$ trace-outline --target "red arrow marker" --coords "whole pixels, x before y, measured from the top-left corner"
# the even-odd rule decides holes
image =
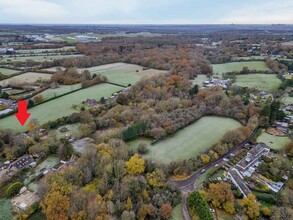
[[[29,117],[30,117],[31,114],[27,112],[27,101],[18,101],[18,113],[15,114],[16,117],[22,126],[24,126],[24,125]]]

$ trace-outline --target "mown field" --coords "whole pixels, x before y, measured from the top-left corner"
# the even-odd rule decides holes
[[[81,88],[81,84],[79,83],[80,84],[68,85],[59,85],[59,87],[54,89],[52,88],[50,88],[46,90],[41,93],[37,94],[40,95],[42,95],[44,101],[61,95],[77,90]]]
[[[33,119],[37,119],[42,124],[50,120],[55,120],[64,116],[70,115],[78,110],[73,109],[72,105],[76,104],[80,104],[87,99],[93,99],[100,100],[100,98],[105,96],[109,96],[113,93],[121,90],[121,87],[116,86],[108,84],[100,84],[98,85],[81,90],[75,92],[59,98],[53,100],[34,107],[29,109],[31,116],[29,120]],[[7,128],[18,131],[26,131],[28,122],[23,128],[19,123],[13,115],[12,116],[6,117],[0,120],[0,129],[5,129]]]
[[[3,220],[12,220],[13,216],[12,215],[12,207],[11,203],[9,199],[0,199],[0,219]]]
[[[288,96],[283,97],[281,101],[286,105],[291,104],[293,104],[293,97],[291,97],[287,95]]]
[[[273,74],[246,74],[242,75],[237,75],[236,78],[236,82],[233,84],[242,87],[244,87],[255,88],[259,90],[270,91],[270,92],[278,89],[281,84],[281,80],[277,78],[277,75]]]
[[[235,71],[240,71],[244,68],[242,67],[247,67],[251,70],[258,70],[262,71],[265,70],[270,70],[266,65],[266,63],[262,61],[251,61],[247,62],[235,62],[220,64],[214,64],[212,65],[214,74],[218,75],[222,75],[223,73]]]
[[[25,62],[27,60],[33,60],[37,62],[42,62],[47,60],[48,61],[56,59],[68,58],[73,57],[84,56],[80,54],[68,55],[51,55],[51,56],[44,54],[45,55],[29,56],[12,56],[14,57],[7,56],[3,56],[3,58],[0,58],[0,64],[9,63],[16,61]]]
[[[20,71],[3,68],[0,68],[0,73],[4,74],[5,75],[9,75],[7,76],[14,74],[21,72]]]
[[[196,84],[201,86],[202,85],[204,81],[208,80],[208,77],[205,75],[198,75],[195,79],[191,80],[192,84],[195,85]]]
[[[179,204],[175,207],[173,208],[172,213],[171,220],[184,220],[182,209],[182,205],[181,203]]]
[[[58,48],[43,49],[39,49],[23,50],[19,50],[15,51],[18,53],[25,54],[36,54],[50,52],[55,51],[59,50],[57,51],[64,51],[62,52],[70,51],[74,51],[72,50],[76,51],[76,47],[74,46],[64,46],[66,47]]]
[[[280,137],[272,135],[269,134],[263,131],[262,131],[261,135],[257,138],[257,142],[262,142],[269,146],[271,148],[277,150],[281,150],[286,144],[290,143],[290,138],[288,137]]]
[[[38,80],[50,80],[52,75],[50,74],[38,73],[32,72],[28,72],[23,74],[15,76],[11,78],[0,81],[0,84],[3,88],[3,86],[7,86],[10,83],[33,83],[37,81]]]
[[[167,71],[152,69],[143,70],[143,67],[137,65],[121,63],[112,63],[114,64],[109,64],[100,66],[90,67],[92,68],[87,68],[91,73],[92,74],[99,74],[103,75],[107,77],[109,82],[120,84],[126,86],[129,84],[133,84],[137,82],[144,77],[148,77],[157,75],[162,73],[166,73]]]
[[[196,122],[181,130],[177,132],[172,136],[164,140],[153,145],[150,146],[151,140],[145,139],[139,139],[132,141],[128,143],[129,147],[135,150],[141,142],[146,142],[150,151],[146,156],[147,158],[158,161],[158,162],[167,163],[178,160],[182,160],[191,158],[196,156],[210,148],[214,144],[218,141],[224,136],[226,132],[242,126],[239,122],[233,119],[213,116],[208,116],[202,118]]]

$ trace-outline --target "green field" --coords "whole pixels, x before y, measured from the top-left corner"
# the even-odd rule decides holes
[[[290,143],[290,138],[288,137],[280,137],[272,135],[269,134],[263,131],[262,131],[261,135],[257,138],[257,142],[262,142],[269,146],[269,147],[273,149],[280,150],[287,144]]]
[[[266,70],[270,70],[266,65],[266,63],[261,61],[250,61],[248,62],[235,62],[220,64],[214,64],[212,65],[214,74],[218,75],[222,75],[223,73],[237,71],[239,72],[240,71],[244,68],[242,67],[247,67],[251,70],[259,70],[261,71]]]
[[[6,86],[10,83],[15,83],[19,84],[24,83],[33,83],[37,81],[38,80],[50,80],[52,76],[51,74],[38,73],[32,72],[29,72],[22,74],[12,77],[11,78],[0,81],[0,85],[2,86]]]
[[[270,91],[270,92],[278,89],[281,84],[281,80],[277,78],[278,77],[274,74],[246,74],[242,75],[237,75],[236,78],[236,82],[233,84],[242,87],[246,87],[253,88],[257,89],[261,91]]]
[[[31,115],[30,119],[38,119],[41,124],[42,124],[50,120],[55,120],[64,116],[67,116],[78,111],[72,108],[72,104],[80,104],[87,99],[93,99],[100,100],[101,97],[107,96],[111,96],[111,94],[120,90],[120,87],[108,84],[100,84],[98,85],[81,90],[75,92],[59,98],[53,100],[34,107],[29,109]],[[14,116],[9,116],[2,119],[0,123],[0,129],[4,129],[7,128],[12,129],[18,131],[27,131],[27,124],[22,128]]]
[[[153,145],[150,145],[151,141],[146,139],[139,139],[132,141],[128,143],[130,148],[135,149],[138,147],[139,143],[144,142],[148,144],[150,151],[146,156],[147,158],[158,161],[164,163],[168,163],[173,161],[180,160],[188,159],[194,157],[207,150],[224,136],[226,132],[237,128],[242,126],[239,122],[233,119],[213,116],[208,116],[202,118],[196,122],[181,130],[177,132],[172,136],[164,140]]]
[[[20,71],[3,68],[0,68],[0,73],[4,74],[5,75],[9,75],[7,76],[14,74],[21,72]]]
[[[35,61],[38,62],[42,62],[47,60],[48,61],[57,59],[68,58],[83,56],[84,55],[79,54],[69,55],[55,55],[49,56],[45,54],[44,55],[32,56],[16,56],[10,57],[12,56],[3,56],[3,58],[0,58],[0,63],[10,63],[16,61],[25,62],[25,61],[30,59]]]
[[[283,97],[281,101],[286,105],[291,104],[293,104],[293,97],[289,97],[288,95],[284,97]]]
[[[13,216],[12,215],[12,207],[11,203],[9,199],[0,199],[0,220],[12,220]]]
[[[61,85],[57,88],[54,89],[50,88],[46,90],[41,93],[40,93],[37,95],[41,94],[43,97],[44,101],[61,95],[77,90],[81,88],[81,84],[76,84],[72,85]]]
[[[195,85],[196,84],[200,86],[202,85],[204,81],[208,80],[208,77],[205,75],[198,75],[195,79],[191,80],[192,84]]]
[[[76,47],[74,46],[64,46],[66,47],[58,48],[43,49],[39,49],[23,50],[16,50],[17,53],[24,54],[38,54],[42,53],[51,52],[58,50],[63,51],[65,52],[70,50],[71,52],[72,50],[76,51]]]
[[[147,77],[154,76],[161,73],[166,73],[167,71],[152,69],[143,70],[143,67],[137,65],[121,63],[112,63],[114,64],[109,64],[100,66],[90,67],[92,68],[87,68],[91,73],[92,74],[99,74],[103,75],[107,77],[109,82],[111,82],[119,84],[126,86],[129,84],[133,84],[135,83],[144,77]]]
[[[171,220],[184,220],[182,209],[182,205],[181,203],[179,204],[173,208],[172,213],[172,215]]]

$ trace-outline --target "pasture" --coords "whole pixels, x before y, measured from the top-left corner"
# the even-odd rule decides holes
[[[81,84],[79,83],[80,84],[68,85],[59,85],[59,87],[57,88],[50,88],[38,94],[38,95],[42,95],[44,101],[50,99],[67,93],[72,92],[81,88]]]
[[[269,146],[271,148],[277,150],[281,150],[286,144],[290,143],[290,138],[288,137],[280,137],[272,135],[269,134],[263,131],[262,131],[261,135],[257,137],[257,142],[262,142]]]
[[[39,105],[31,108],[28,110],[31,114],[30,119],[36,119],[42,124],[51,120],[55,120],[62,117],[67,116],[75,112],[80,111],[71,107],[76,104],[76,105],[80,104],[87,99],[93,99],[100,100],[100,98],[105,96],[109,96],[113,93],[122,89],[120,87],[108,84],[100,84],[95,86],[94,86],[74,92],[70,94],[61,97]],[[28,122],[23,128],[12,114],[11,116],[1,119],[0,124],[0,129],[4,129],[8,128],[17,131],[26,131]]]
[[[281,101],[286,105],[291,104],[293,104],[293,97],[291,97],[287,95],[283,97]]]
[[[214,144],[218,142],[228,131],[241,127],[241,124],[237,121],[233,119],[213,116],[207,116],[200,119],[196,122],[181,130],[166,139],[159,142],[153,145],[150,145],[151,141],[146,139],[138,139],[134,141],[129,142],[128,144],[132,149],[136,149],[141,142],[146,142],[148,145],[149,152],[146,156],[147,158],[163,163],[169,163],[173,161],[180,160],[188,159],[196,156],[208,150]]]
[[[60,51],[64,52],[69,51],[76,51],[76,47],[74,46],[64,46],[66,47],[58,48],[42,49],[37,49],[25,50],[27,49],[23,50],[16,50],[17,53],[24,54],[35,54],[48,53],[56,51]]]
[[[19,73],[20,71],[3,68],[0,68],[0,73],[4,74],[5,75],[9,76],[13,74]]]
[[[242,87],[246,87],[253,88],[257,89],[261,91],[269,91],[271,92],[277,90],[281,84],[281,80],[277,78],[277,75],[273,74],[244,74],[242,75],[237,75],[236,77],[236,81],[233,85],[239,86]]]
[[[208,77],[205,75],[201,75],[203,74],[199,75],[195,78],[192,80],[191,79],[192,85],[198,84],[196,85],[202,86],[204,81],[208,80]]]
[[[92,67],[90,68],[86,68],[91,72],[92,76],[94,74],[99,74],[103,75],[107,77],[109,82],[116,83],[121,85],[126,86],[129,84],[134,84],[144,77],[149,77],[157,75],[162,73],[166,73],[168,71],[152,69],[143,70],[143,67],[138,65],[129,64],[121,63],[112,63],[114,64],[110,64]]]
[[[250,61],[246,62],[235,62],[220,64],[214,64],[212,65],[214,74],[217,75],[222,75],[223,73],[236,71],[238,72],[242,70],[244,68],[242,67],[247,67],[251,70],[260,70],[258,71],[270,70],[266,65],[266,63],[262,61]]]
[[[13,62],[17,61],[24,62],[27,60],[34,60],[35,62],[52,61],[56,59],[69,58],[82,56],[84,56],[80,54],[68,55],[54,55],[42,54],[44,55],[39,55],[31,56],[33,55],[25,56],[15,56],[17,55],[11,56],[4,56],[1,58],[0,59],[0,64],[10,63]]]
[[[0,81],[0,85],[3,87],[8,85],[12,83],[22,84],[29,83],[33,83],[39,80],[44,81],[50,80],[52,75],[50,74],[39,73],[33,72],[28,72],[23,74],[22,74],[12,77],[11,78]]]
[[[12,212],[12,205],[10,199],[0,199],[0,219],[3,220],[11,220],[13,219]]]

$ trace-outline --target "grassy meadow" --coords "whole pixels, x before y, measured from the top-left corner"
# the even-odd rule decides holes
[[[259,74],[255,73],[257,74],[249,74],[237,75],[236,78],[236,82],[233,84],[242,87],[256,88],[257,89],[263,91],[269,91],[271,92],[278,89],[281,84],[281,80],[277,78],[277,75],[273,74]]]
[[[13,74],[19,73],[20,71],[3,68],[0,68],[0,73],[4,74],[5,75],[9,76]]]
[[[262,142],[269,146],[271,148],[277,150],[281,150],[286,144],[290,143],[290,138],[288,137],[280,137],[269,134],[263,131],[262,131],[261,135],[257,138],[257,142]]]
[[[77,111],[77,110],[73,109],[72,105],[76,104],[80,104],[87,99],[93,99],[100,100],[100,98],[105,96],[109,96],[113,93],[122,89],[120,87],[108,84],[100,84],[95,86],[94,86],[81,90],[75,92],[53,100],[34,107],[29,109],[31,115],[30,119],[37,119],[42,124],[51,120],[55,120],[64,116],[67,116]],[[15,116],[11,115],[2,119],[1,118],[0,129],[5,129],[7,128],[18,131],[26,131],[28,122],[24,127],[21,127]]]
[[[242,67],[247,67],[251,70],[260,70],[258,71],[270,70],[266,65],[266,63],[262,61],[249,61],[247,62],[235,62],[220,64],[214,64],[212,65],[214,74],[217,75],[222,75],[223,73],[235,71],[240,71],[244,68]]]
[[[81,56],[84,56],[80,54],[68,55],[55,55],[41,54],[43,55],[39,55],[31,56],[33,55],[25,56],[3,56],[3,58],[0,58],[0,64],[10,63],[16,61],[24,62],[27,60],[33,60],[36,62],[51,61],[56,59],[69,58]]]
[[[226,132],[241,127],[241,124],[237,121],[233,119],[213,116],[208,116],[200,119],[196,122],[181,130],[177,132],[173,135],[164,140],[153,145],[150,146],[151,140],[147,139],[139,139],[132,141],[128,143],[129,147],[135,150],[141,142],[145,142],[148,144],[149,152],[145,157],[164,163],[169,163],[173,161],[180,160],[188,159],[194,157],[207,150],[214,144],[220,140],[224,136]]]
[[[15,76],[11,78],[0,81],[0,84],[3,88],[3,86],[7,86],[10,83],[14,82],[15,83],[33,83],[39,80],[50,80],[52,75],[50,74],[39,73],[33,72],[29,72]]]
[[[52,88],[50,88],[46,90],[41,93],[40,93],[43,97],[44,101],[61,95],[77,90],[81,88],[81,84],[79,83],[80,84],[68,85],[59,85],[59,87],[54,89]]]
[[[192,80],[191,81],[194,86],[196,84],[201,86],[202,85],[204,81],[208,80],[208,77],[205,75],[201,75],[203,74],[199,75],[195,78]]]
[[[92,74],[99,74],[103,75],[107,77],[109,82],[120,84],[126,86],[129,84],[134,84],[144,77],[147,77],[154,76],[161,73],[166,73],[167,71],[152,69],[143,70],[143,67],[138,65],[129,64],[121,63],[112,63],[114,64],[110,64],[92,67],[91,68],[87,68],[91,73]]]

